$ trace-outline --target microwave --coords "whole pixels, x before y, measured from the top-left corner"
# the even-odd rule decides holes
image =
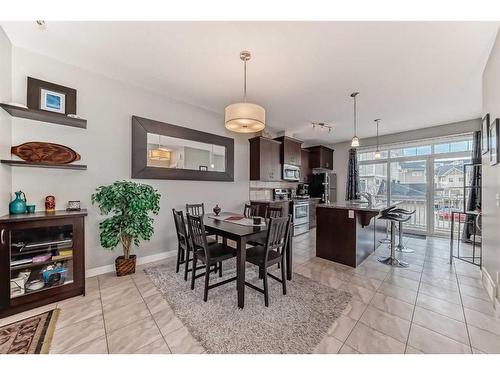
[[[300,167],[295,166],[286,164],[284,164],[283,167],[283,180],[290,181],[300,181]]]

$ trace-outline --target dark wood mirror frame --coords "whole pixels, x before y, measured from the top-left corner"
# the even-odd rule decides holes
[[[234,181],[234,139],[157,121],[136,116],[132,116],[132,178],[145,179],[191,180],[216,181]],[[217,145],[225,147],[225,172],[206,171],[183,169],[152,167],[147,166],[147,133],[151,133],[183,139]]]

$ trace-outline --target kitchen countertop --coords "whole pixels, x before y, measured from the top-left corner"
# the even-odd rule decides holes
[[[339,202],[334,202],[326,204],[319,204],[318,207],[325,208],[344,209],[362,211],[366,211],[377,212],[384,211],[395,206],[401,202],[394,201],[389,203],[377,203],[370,205],[367,203],[354,203],[350,201],[337,201]]]

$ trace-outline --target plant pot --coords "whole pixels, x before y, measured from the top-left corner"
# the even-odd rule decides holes
[[[115,259],[115,263],[116,275],[119,276],[123,276],[133,274],[135,273],[136,259],[136,255],[130,255],[129,259],[126,259],[122,256],[120,256]]]

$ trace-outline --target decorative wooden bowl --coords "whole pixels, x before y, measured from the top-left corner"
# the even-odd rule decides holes
[[[11,153],[19,157],[23,160],[29,162],[45,164],[51,164],[55,165],[62,164],[68,164],[81,159],[80,155],[70,148],[63,145],[53,143],[41,142],[28,142],[20,145],[11,147]]]

